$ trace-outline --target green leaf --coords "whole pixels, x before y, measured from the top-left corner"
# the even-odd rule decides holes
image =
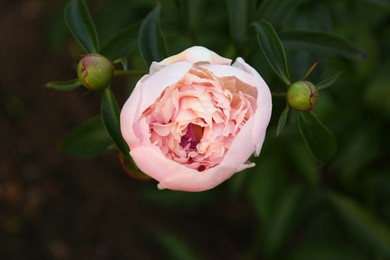
[[[72,79],[74,80],[64,81],[56,81],[50,82],[46,84],[47,87],[52,88],[57,90],[68,91],[75,89],[83,85],[82,84],[79,80],[80,79]]]
[[[155,7],[148,15],[144,20],[141,25],[139,33],[139,48],[143,59],[148,67],[154,61],[160,61],[166,57],[167,53],[165,40],[160,27],[159,18],[161,5],[158,1]]]
[[[367,209],[363,207],[353,200],[336,193],[329,193],[328,197],[333,206],[337,209],[341,217],[349,228],[351,233],[352,233],[365,245],[372,250],[375,254],[379,253],[386,258],[390,258],[390,230],[385,224],[381,222]]]
[[[67,5],[65,9],[65,22],[68,28],[74,37],[84,50],[87,53],[99,53],[99,45],[97,33],[93,22],[90,15],[88,8],[86,4],[83,0],[70,0]]]
[[[337,149],[337,143],[335,138],[333,135],[321,122],[310,110],[305,112],[299,112],[298,120],[300,132],[303,138],[306,145],[311,152],[315,158],[321,161],[327,161],[331,159],[335,153]]]
[[[349,59],[354,59],[354,60],[363,58],[368,55],[356,47],[350,42],[343,38],[337,35],[330,33],[319,31],[290,30],[289,30],[280,33],[280,37],[284,44],[286,48],[295,49],[299,49],[307,51],[311,51],[330,54],[335,55],[339,55]]]
[[[79,157],[90,159],[95,157],[105,152],[112,143],[112,142],[99,117],[93,117],[76,128],[71,131],[65,138],[60,145],[61,149],[67,153],[74,156]]]
[[[198,31],[200,25],[203,21],[199,18],[204,10],[204,6],[207,1],[203,0],[190,0],[192,1],[184,0],[176,0],[173,1],[175,5],[172,13],[175,17],[176,22],[182,33],[188,33],[192,35]]]
[[[188,29],[189,31],[194,32],[198,30],[199,26],[200,23],[201,25],[201,19],[199,19],[200,16],[204,10],[204,6],[207,1],[203,0],[193,0],[189,1],[185,0],[181,2],[183,2],[187,3],[187,7],[186,9]]]
[[[135,163],[131,157],[123,154],[122,152],[119,152],[119,159],[123,169],[129,176],[138,180],[149,180],[152,178],[151,177],[145,174],[137,168]]]
[[[128,62],[126,58],[124,57],[120,57],[122,58],[119,58],[112,62],[115,64],[120,63],[121,63],[122,66],[125,71],[128,69]]]
[[[334,84],[334,83],[342,73],[343,72],[340,72],[334,75],[329,78],[322,81],[317,84],[316,85],[319,90],[324,89]]]
[[[141,23],[137,22],[121,30],[119,30],[105,42],[101,49],[101,54],[112,60],[118,59],[118,58],[127,56],[131,53],[137,51],[138,47],[138,34]]]
[[[230,32],[232,39],[238,50],[242,50],[245,45],[247,38],[248,16],[248,0],[242,0],[238,1],[234,0],[227,0],[228,13],[229,17],[229,22]]]
[[[46,20],[45,27],[47,28],[45,35],[46,40],[45,45],[47,45],[51,51],[58,51],[66,42],[69,36],[69,31],[64,22],[64,13],[67,2],[63,1],[64,2],[60,4],[55,8],[50,13]]]
[[[261,19],[264,19],[269,21],[273,23],[280,23],[292,13],[293,13],[296,8],[301,4],[307,0],[281,0],[277,1],[271,0],[262,0],[259,8],[258,15]]]
[[[283,243],[287,240],[289,233],[292,229],[296,221],[297,210],[298,206],[301,201],[302,189],[298,186],[292,186],[290,189],[285,191],[285,192],[276,205],[269,223],[266,227],[265,234],[265,247],[268,257],[274,259],[275,254],[281,251],[281,247]]]
[[[319,186],[321,182],[319,171],[318,162],[313,158],[311,158],[311,155],[304,143],[299,140],[293,140],[295,141],[290,141],[288,145],[285,146],[288,151],[288,157],[290,158],[289,167],[293,166],[296,170],[297,174],[301,176],[305,181],[310,188],[315,188]]]
[[[284,110],[281,114],[278,121],[278,124],[276,136],[279,136],[281,133],[284,127],[288,117],[289,111],[289,106],[286,106],[286,108]]]
[[[270,23],[264,20],[253,23],[257,32],[258,40],[261,48],[267,60],[272,68],[282,81],[287,85],[291,84],[287,65],[287,61],[284,49],[282,44],[276,32]]]
[[[103,96],[101,106],[101,117],[103,124],[110,136],[112,140],[118,148],[124,155],[129,156],[129,149],[121,134],[119,114],[120,114],[118,104],[109,87],[105,89]]]
[[[302,80],[306,80],[310,75],[319,63],[319,61],[316,61],[316,62],[312,64],[312,65],[305,74]]]

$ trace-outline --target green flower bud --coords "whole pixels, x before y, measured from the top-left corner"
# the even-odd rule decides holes
[[[311,82],[305,81],[299,81],[294,83],[289,87],[289,88],[287,92],[287,101],[290,107],[296,110],[303,111],[310,110],[314,106],[317,101],[319,97],[319,93],[317,87],[313,84]]]
[[[83,83],[84,86],[90,90],[96,90],[101,89],[107,87],[110,83],[113,75],[114,69],[113,65],[109,60],[102,56],[97,54],[90,54],[81,59],[78,65],[77,70],[79,80]]]

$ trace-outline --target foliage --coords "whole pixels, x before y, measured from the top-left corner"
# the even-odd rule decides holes
[[[106,1],[99,5],[94,0],[88,5],[98,7],[92,16],[83,0],[70,0],[65,9],[65,21],[71,33],[80,45],[79,54],[100,52],[125,68],[115,75],[129,75],[131,83],[139,77],[139,70],[155,61],[194,45],[203,45],[222,55],[233,59],[239,55],[256,68],[266,81],[274,94],[273,116],[261,156],[254,161],[259,165],[232,178],[222,189],[229,189],[234,196],[244,196],[250,203],[241,210],[252,211],[256,216],[256,221],[247,238],[248,245],[243,254],[250,259],[390,259],[390,193],[390,167],[386,162],[390,145],[387,132],[390,115],[389,72],[390,64],[389,53],[390,33],[388,27],[390,3],[383,1],[358,0],[354,1],[291,1],[248,0],[236,1],[173,0],[149,1]],[[61,146],[71,154],[88,158],[96,157],[114,143],[124,155],[129,153],[119,131],[118,105],[110,87],[102,92],[101,117],[92,119],[70,133]],[[319,101],[312,111],[300,112],[286,106],[285,93],[290,83],[307,78],[319,87],[320,93]],[[206,201],[213,201],[216,192],[186,195],[175,192],[150,190],[139,195],[161,205],[177,207],[188,206],[192,212],[207,207]],[[191,248],[191,237],[177,236],[166,230],[155,237],[163,245],[169,256],[180,257],[203,254],[196,248]],[[54,89],[71,90],[81,85],[74,80],[67,82],[51,82],[46,85]],[[134,84],[129,84],[130,92]]]

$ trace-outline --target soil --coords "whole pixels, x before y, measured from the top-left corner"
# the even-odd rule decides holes
[[[169,206],[149,199],[143,195],[143,191],[151,191],[158,195],[155,181],[142,182],[132,179],[123,172],[115,153],[105,155],[93,160],[86,160],[70,157],[58,149],[59,142],[73,127],[98,113],[101,93],[88,93],[83,90],[64,92],[49,89],[44,86],[47,81],[72,79],[76,74],[72,66],[75,62],[69,53],[68,43],[55,52],[46,47],[45,34],[48,24],[48,18],[61,1],[0,1],[0,136],[2,141],[0,152],[0,259],[145,259],[168,258],[169,254],[161,239],[166,234],[181,238],[200,255],[206,258],[238,258],[249,240],[247,236],[253,218],[240,199],[231,199],[227,204],[226,197],[230,196],[224,187],[217,189],[206,203],[194,208]]]

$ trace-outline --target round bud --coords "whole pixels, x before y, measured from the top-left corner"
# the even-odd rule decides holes
[[[110,83],[113,75],[114,69],[113,65],[109,60],[102,56],[97,54],[89,54],[81,59],[78,65],[77,70],[79,80],[83,83],[84,86],[90,90],[96,90],[101,89],[107,87]]]
[[[296,110],[303,111],[310,110],[314,106],[317,101],[319,97],[319,93],[317,87],[313,84],[311,82],[305,81],[299,81],[294,83],[289,87],[289,88],[287,92],[287,101],[290,107]]]

